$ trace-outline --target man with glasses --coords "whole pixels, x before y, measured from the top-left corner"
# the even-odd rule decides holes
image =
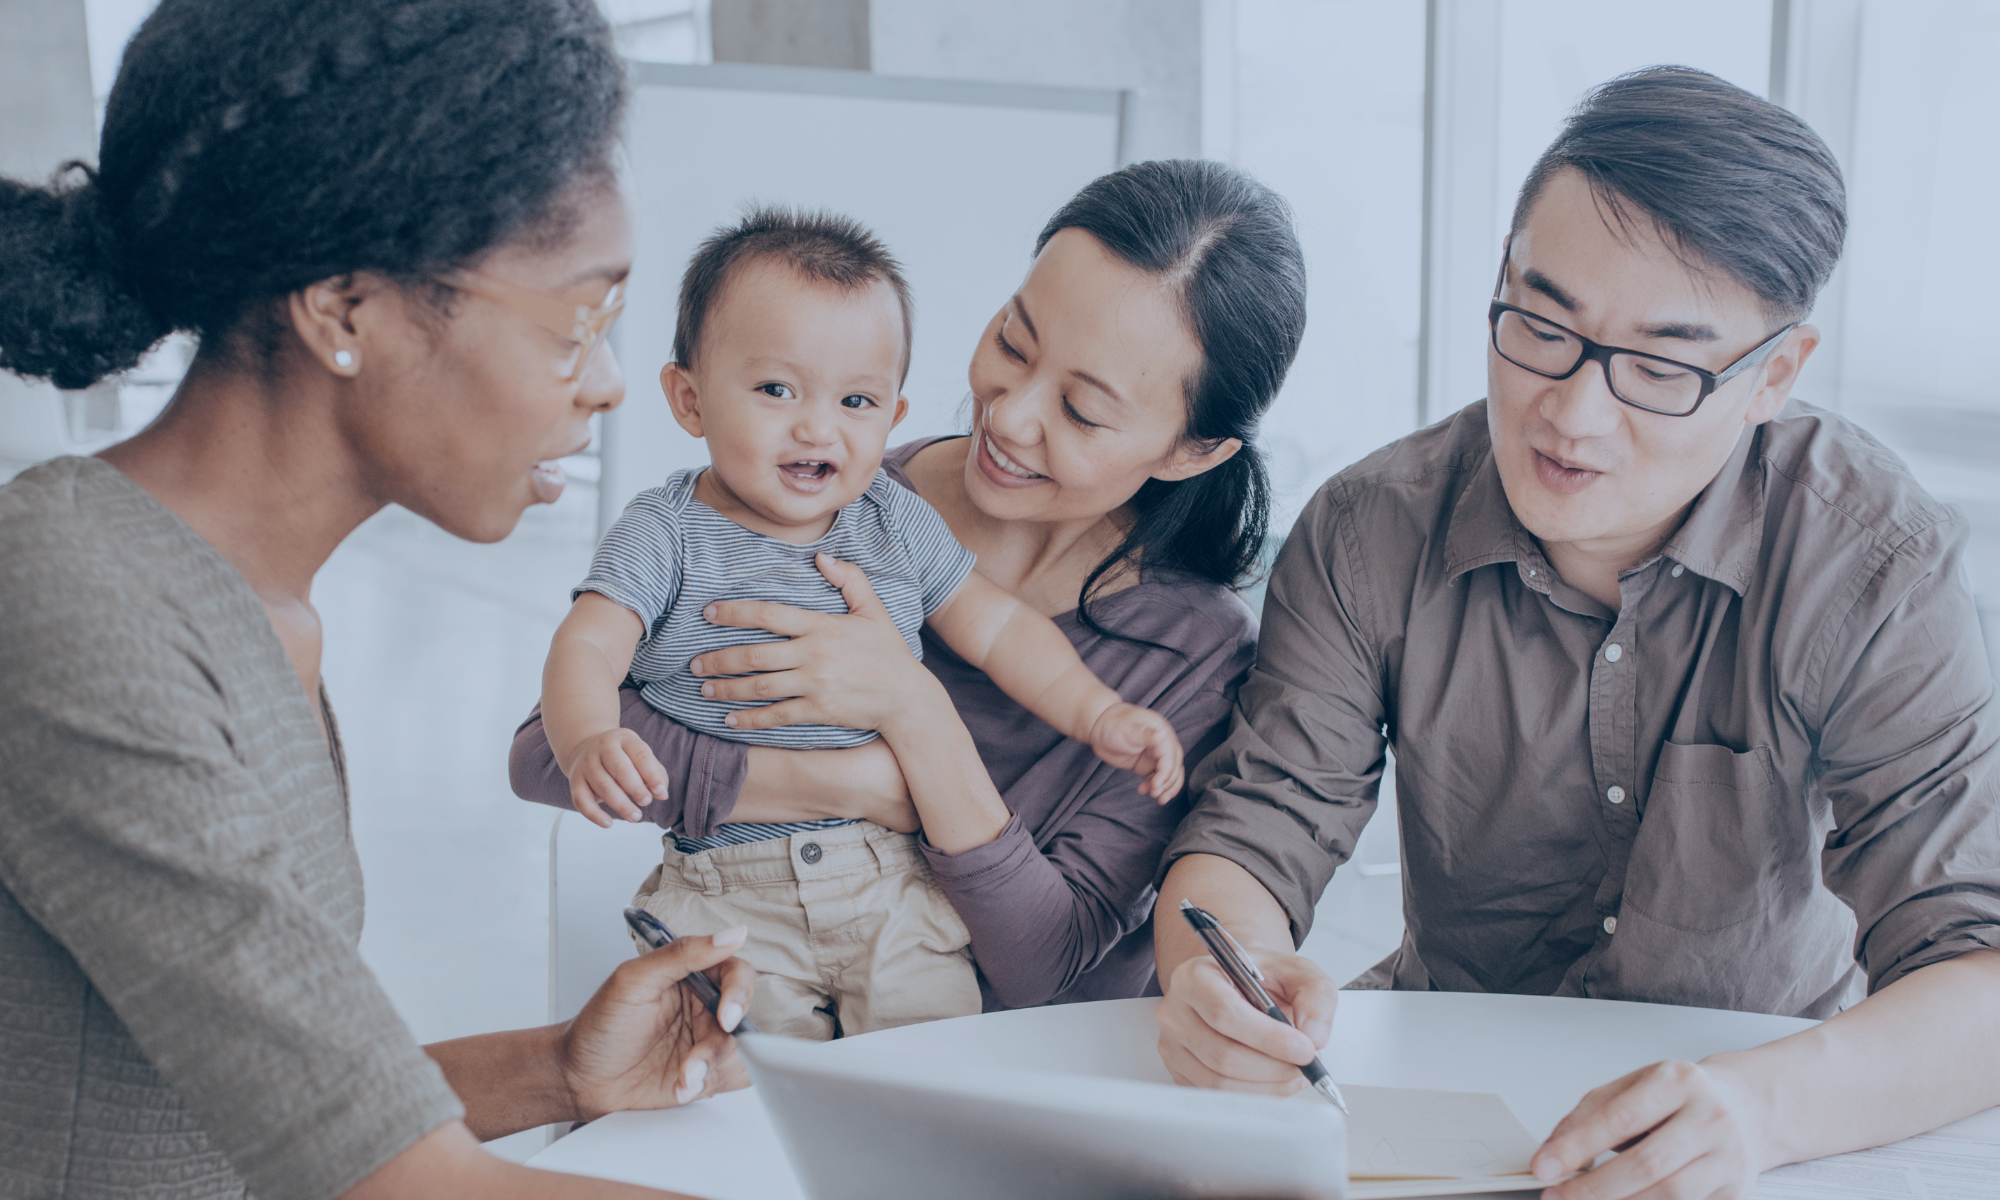
[[[1599,997],[1820,1017],[1825,1025],[1755,1050],[1645,1068],[1587,1095],[1535,1158],[1536,1174],[1551,1180],[1623,1145],[1630,1151],[1550,1193],[1565,1198],[1746,1196],[1761,1169],[1914,1135],[2000,1101],[2000,715],[1962,562],[1965,520],[1923,493],[1900,462],[1855,426],[1788,397],[1820,334],[1804,320],[1838,257],[1846,221],[1840,172],[1820,139],[1786,111],[1700,72],[1659,67],[1604,84],[1574,115],[1523,185],[1490,311],[1489,398],[1380,451],[1332,479],[1306,508],[1273,570],[1257,667],[1242,688],[1230,738],[1192,776],[1197,804],[1168,852],[1157,923],[1162,1058],[1183,1083],[1286,1093],[1335,1015],[1335,983],[1297,953],[1319,895],[1373,811],[1387,743],[1395,750],[1408,927],[1401,948],[1356,985]],[[1290,1031],[1244,1004],[1173,910],[1184,897],[1209,910],[1247,946],[1303,1032]]]

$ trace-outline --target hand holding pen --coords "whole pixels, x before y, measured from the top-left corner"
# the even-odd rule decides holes
[[[710,1013],[715,1015],[719,1024],[729,1033],[755,1033],[755,1029],[743,1014],[739,1005],[729,1012],[723,1011],[720,988],[703,971],[690,973],[684,980],[696,993]],[[675,942],[675,936],[660,920],[645,910],[634,906],[627,906],[622,912],[630,930],[651,949],[658,949]]]
[[[706,937],[689,937],[621,964],[569,1022],[520,1036],[554,1038],[559,1077],[554,1092],[568,1097],[575,1107],[565,1120],[590,1120],[613,1111],[674,1107],[704,1096],[748,1086],[748,1076],[728,1031],[729,1017],[749,1005],[755,982],[755,969],[736,955],[747,936],[739,927]],[[713,984],[724,1016],[714,1021],[704,1016],[694,979]]]
[[[1271,1018],[1289,1027],[1293,1024],[1263,987],[1263,974],[1254,961],[1211,914],[1184,899],[1179,904],[1180,912],[1201,939],[1215,961],[1245,1000]],[[1316,1055],[1299,1069],[1311,1085],[1344,1113],[1348,1111],[1343,1097],[1320,1058]]]

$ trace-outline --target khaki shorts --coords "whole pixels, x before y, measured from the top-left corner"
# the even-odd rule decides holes
[[[741,955],[759,971],[749,1016],[761,1032],[820,1040],[975,1013],[982,1010],[966,925],[934,883],[915,837],[862,823],[685,855],[666,839],[662,865],[648,876],[634,901],[678,933],[698,934],[742,924],[750,931]]]

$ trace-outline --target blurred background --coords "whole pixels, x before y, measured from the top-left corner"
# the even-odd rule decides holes
[[[375,517],[334,556],[314,594],[326,626],[325,672],[348,739],[356,832],[368,876],[370,911],[363,949],[419,1037],[429,1040],[547,1019],[550,812],[512,799],[504,776],[507,742],[538,694],[541,657],[598,533],[629,496],[702,455],[668,420],[654,380],[672,337],[672,293],[692,242],[752,201],[834,206],[876,227],[909,266],[919,305],[908,434],[956,430],[973,341],[1026,269],[1035,231],[1062,199],[1100,172],[1143,158],[1201,156],[1242,166],[1291,200],[1309,263],[1312,313],[1300,358],[1261,435],[1280,493],[1280,532],[1319,481],[1383,443],[1477,400],[1484,390],[1484,307],[1518,181],[1585,89],[1623,71],[1664,62],[1701,67],[1792,108],[1821,132],[1847,172],[1851,227],[1846,258],[1812,317],[1826,335],[1796,394],[1854,417],[1901,454],[1931,491],[1963,508],[1975,529],[1971,571],[1991,643],[2000,636],[2000,387],[1993,382],[2000,108],[2000,6],[1980,0],[1372,0],[602,0],[634,69],[635,103],[628,138],[641,192],[640,263],[615,342],[632,387],[555,505],[531,511],[507,542],[482,548],[454,541],[399,509]],[[41,180],[66,159],[95,160],[96,125],[122,52],[153,0],[0,0],[0,174]],[[57,453],[87,453],[143,427],[167,401],[194,347],[175,337],[124,378],[71,394],[0,375],[0,478]],[[1345,979],[1390,951],[1400,937],[1400,884],[1391,806],[1329,892],[1308,949]],[[541,1143],[522,1134],[501,1150],[522,1157]]]

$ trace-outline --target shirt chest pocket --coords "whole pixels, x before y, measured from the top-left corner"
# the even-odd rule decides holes
[[[1782,792],[1769,748],[1759,746],[1740,753],[1722,745],[1664,744],[1629,860],[1623,902],[1655,922],[1691,932],[1716,932],[1750,919],[1774,899],[1787,882],[1778,877],[1811,857],[1797,854],[1798,838],[1810,833],[1804,808],[1793,814]]]

